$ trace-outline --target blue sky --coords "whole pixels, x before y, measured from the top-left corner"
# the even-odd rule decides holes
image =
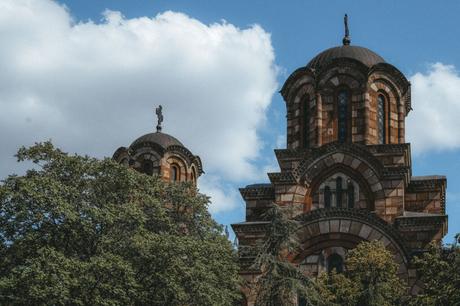
[[[307,63],[314,55],[327,48],[340,44],[343,36],[343,14],[348,12],[352,43],[370,48],[402,71],[419,89],[413,96],[413,110],[409,115],[412,121],[407,126],[417,131],[409,132],[411,138],[418,146],[412,150],[413,175],[445,174],[448,179],[448,189],[447,204],[449,216],[449,233],[445,241],[450,242],[454,234],[460,231],[460,123],[456,119],[460,114],[460,80],[457,70],[460,66],[460,28],[458,24],[460,1],[443,1],[442,5],[434,1],[205,1],[102,0],[58,0],[65,5],[75,24],[108,23],[102,13],[107,10],[120,12],[125,20],[137,19],[145,16],[152,18],[167,11],[180,13],[209,27],[213,24],[236,26],[236,34],[259,35],[262,50],[266,51],[264,68],[260,70],[260,75],[273,74],[276,84],[268,78],[262,87],[268,89],[269,97],[250,110],[263,112],[262,116],[256,117],[257,124],[248,124],[248,129],[257,134],[258,144],[256,149],[246,148],[235,152],[243,155],[241,162],[261,175],[232,176],[231,171],[221,172],[215,169],[219,161],[210,161],[211,169],[207,183],[214,179],[219,182],[210,189],[215,193],[214,199],[235,202],[227,209],[217,209],[212,213],[219,223],[226,224],[244,221],[244,204],[235,191],[246,184],[267,181],[261,173],[265,170],[276,171],[273,151],[274,147],[282,147],[285,131],[285,109],[283,100],[277,92],[291,72]],[[111,135],[112,146],[101,147],[93,153],[99,156],[110,156],[113,148],[127,144],[128,139],[134,139],[145,129],[146,123],[139,123],[139,127],[119,137]],[[35,129],[43,133],[32,134],[36,140],[52,138],[65,148],[85,151],[84,147],[73,146],[65,141],[66,135],[47,135],[45,126],[38,124]],[[165,126],[184,143],[188,145],[186,129],[174,128],[172,115],[165,118]],[[104,119],[99,117],[94,126],[107,133],[114,133],[113,127],[104,127]],[[425,115],[436,111],[437,121],[424,122]],[[190,141],[192,151],[201,152],[197,141]],[[190,115],[199,116],[191,105],[184,105]],[[18,171],[14,168],[0,167],[3,176],[10,171]],[[84,133],[75,128],[69,130],[78,138]],[[247,69],[258,71],[259,66],[252,67],[249,59]],[[135,98],[148,100],[148,92]],[[34,122],[42,122],[30,115],[27,120]],[[240,105],[240,112],[251,112]],[[254,77],[248,77],[249,81],[258,79],[254,71]],[[29,144],[32,138],[23,140],[23,144]],[[153,107],[158,101],[148,101]],[[86,151],[93,154],[92,145]],[[55,16],[65,19],[58,11]],[[109,113],[107,122],[114,118]],[[111,86],[109,82],[98,86]],[[54,79],[52,84],[58,84],[59,80]],[[254,28],[256,24],[260,26],[260,31]],[[136,91],[136,85],[128,90]],[[97,102],[91,105],[97,110]],[[208,162],[204,159],[205,171]],[[49,0],[35,0],[45,3]],[[200,141],[206,141],[205,134]],[[91,88],[86,84],[81,88]],[[171,84],[176,81],[170,77]],[[47,7],[39,9],[53,10]],[[168,104],[165,105],[167,115]]]

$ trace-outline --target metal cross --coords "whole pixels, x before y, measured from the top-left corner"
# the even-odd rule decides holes
[[[156,128],[157,130],[157,132],[161,132],[162,128],[161,123],[162,125],[163,120],[162,107],[160,104],[155,110],[156,114],[158,119]]]
[[[349,35],[348,18],[347,14],[345,14],[344,18],[345,34],[344,38],[343,39],[343,45],[349,45],[351,41]]]

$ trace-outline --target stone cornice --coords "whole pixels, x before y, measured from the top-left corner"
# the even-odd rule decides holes
[[[245,222],[241,223],[231,224],[233,230],[237,235],[241,233],[248,233],[255,234],[253,233],[263,234],[267,231],[267,227],[270,222],[266,221],[256,221],[254,222]]]
[[[274,193],[274,189],[272,185],[258,185],[254,186],[248,186],[244,188],[240,188],[239,190],[244,200],[259,199],[274,199],[275,195]]]
[[[276,173],[267,173],[268,176],[272,184],[281,185],[290,185],[295,184],[297,183],[296,179],[292,173],[293,172],[278,172]]]
[[[408,143],[404,143],[402,144],[386,144],[370,145],[366,145],[370,153],[375,154],[384,153],[401,154],[405,154],[409,152],[410,152],[410,144]]]
[[[430,177],[411,177],[411,179],[408,187],[408,191],[411,192],[426,191],[430,191],[439,190],[446,187],[447,181],[446,177],[442,176],[432,176]]]
[[[403,231],[417,232],[424,231],[436,231],[440,229],[440,228],[444,228],[447,223],[447,215],[432,215],[428,216],[400,216],[395,219],[395,226],[398,230]]]
[[[388,167],[384,168],[382,173],[382,177],[386,179],[399,179],[404,178],[407,183],[409,180],[410,175],[411,171],[411,168],[407,166],[398,166],[396,167]]]
[[[311,151],[311,149],[304,149],[298,148],[300,149],[275,149],[274,151],[276,156],[278,160],[295,159],[300,159],[304,157],[309,155]]]

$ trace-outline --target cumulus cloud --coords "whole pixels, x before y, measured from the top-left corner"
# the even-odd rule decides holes
[[[209,196],[211,203],[209,207],[209,211],[214,214],[221,213],[228,211],[234,210],[241,204],[242,200],[240,195],[237,189],[233,185],[226,183],[220,178],[216,176],[212,175],[205,175],[200,179],[199,186],[200,192],[201,192]]]
[[[126,18],[119,12],[105,11],[101,22],[75,22],[66,8],[50,0],[1,0],[0,5],[0,134],[2,141],[0,152],[0,175],[4,177],[16,169],[12,156],[19,146],[51,138],[55,144],[68,151],[88,154],[99,157],[111,155],[118,146],[127,146],[136,138],[153,130],[156,125],[153,108],[159,104],[163,105],[165,118],[163,131],[177,137],[194,153],[201,156],[207,174],[221,177],[221,188],[226,180],[234,182],[257,177],[259,171],[253,162],[259,155],[262,143],[256,131],[264,124],[266,111],[277,86],[273,51],[270,35],[257,25],[242,29],[224,21],[208,25],[181,13],[167,11],[152,17]],[[209,179],[204,179],[217,200],[223,197],[217,183],[210,185]]]
[[[416,153],[421,153],[429,151],[436,151],[448,149],[460,149],[460,77],[454,66],[436,63],[429,66],[429,69],[423,73],[417,73],[410,78],[412,85],[412,104],[414,109],[407,118],[407,135],[408,141],[412,143],[412,150]]]

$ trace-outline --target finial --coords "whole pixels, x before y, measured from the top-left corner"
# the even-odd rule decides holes
[[[343,45],[350,45],[351,40],[350,39],[349,35],[348,18],[347,14],[345,14],[344,18],[345,34],[345,35],[343,39]]]
[[[161,125],[163,121],[162,107],[160,104],[156,109],[156,114],[158,119],[156,128],[157,130],[157,132],[161,132],[162,128]]]

